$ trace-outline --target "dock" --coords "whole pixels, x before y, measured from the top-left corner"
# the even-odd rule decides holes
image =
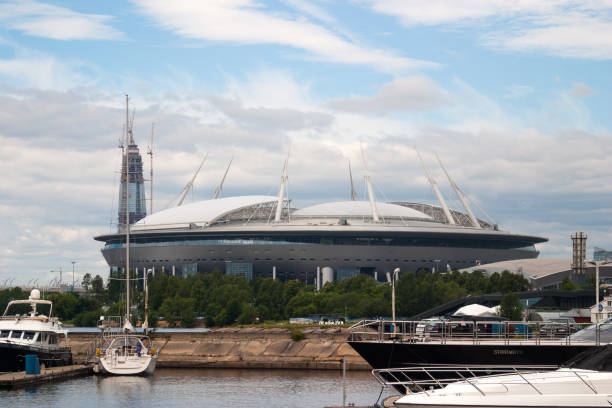
[[[91,365],[68,365],[70,366],[53,367],[42,369],[40,374],[25,374],[25,371],[0,374],[0,389],[10,389],[36,385],[48,382],[63,380],[69,378],[79,377],[91,375],[93,373],[93,369]]]

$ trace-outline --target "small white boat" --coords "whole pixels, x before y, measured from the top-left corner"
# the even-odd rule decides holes
[[[158,357],[149,337],[132,333],[131,326],[128,321],[120,332],[113,331],[111,327],[101,327],[103,331],[99,346],[96,351],[99,372],[103,374],[116,375],[152,375],[155,369]]]
[[[612,407],[612,372],[588,370],[576,368],[563,368],[552,371],[532,371],[523,371],[518,368],[504,368],[496,367],[482,368],[456,367],[454,372],[465,379],[459,381],[455,380],[440,380],[411,382],[411,388],[420,390],[408,394],[395,401],[396,407],[425,408],[455,407],[468,408],[488,408],[565,407]],[[494,373],[505,371],[508,373],[474,377],[476,371],[487,370]],[[420,367],[420,371],[440,370],[440,367]],[[450,373],[454,368],[444,367],[445,372]],[[410,374],[404,373],[404,379],[408,378]]]

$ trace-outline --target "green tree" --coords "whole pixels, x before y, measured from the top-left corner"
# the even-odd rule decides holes
[[[505,317],[512,321],[518,321],[522,320],[523,310],[523,306],[518,296],[514,293],[510,292],[503,296],[500,307],[500,316]]]
[[[91,274],[90,273],[86,273],[83,277],[81,285],[85,288],[86,291],[88,291],[91,284],[92,278]]]
[[[184,298],[177,294],[173,297],[166,298],[160,307],[159,312],[166,320],[171,327],[175,327],[179,321],[182,327],[192,327],[195,323],[195,315],[194,310],[195,300],[191,298]]]
[[[102,278],[100,275],[96,275],[91,281],[91,287],[92,291],[96,297],[101,298],[105,297],[104,296],[104,282]]]
[[[559,288],[559,289],[564,290],[569,290],[571,291],[579,289],[578,285],[577,285],[568,277],[567,277],[564,278]]]

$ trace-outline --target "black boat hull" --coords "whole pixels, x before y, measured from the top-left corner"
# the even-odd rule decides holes
[[[581,353],[590,350],[598,348],[598,346],[549,344],[545,345],[511,345],[475,344],[471,343],[459,344],[384,342],[369,342],[349,341],[350,346],[375,369],[398,369],[418,366],[453,365],[474,366],[478,365],[531,366],[561,366]],[[441,378],[459,378],[454,370],[432,374]],[[412,380],[426,380],[431,378],[426,374],[411,373]],[[406,393],[410,384],[396,385],[395,388],[402,393]],[[385,380],[394,381],[395,377],[386,373],[380,374]]]
[[[28,354],[36,354],[41,364],[43,364],[47,367],[62,366],[72,364],[72,356],[70,348],[66,347],[56,350],[41,349],[25,345],[4,343],[0,343],[0,372],[25,371],[25,356]]]
[[[482,344],[475,345],[471,343],[462,344],[418,343],[384,342],[370,342],[348,341],[352,348],[358,353],[375,369],[444,364],[445,365],[561,365],[585,350],[591,349],[596,346],[584,345],[562,345],[558,344],[542,345],[504,345]]]

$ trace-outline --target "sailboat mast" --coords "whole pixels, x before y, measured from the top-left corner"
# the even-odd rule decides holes
[[[126,131],[125,138],[126,136],[125,163],[126,178],[125,191],[125,204],[126,216],[125,220],[126,224],[126,317],[127,321],[130,321],[130,268],[129,270],[130,262],[130,225],[129,202],[129,174],[130,176],[129,167],[129,146],[130,140],[129,135],[132,130],[129,121],[129,98],[126,93]]]
[[[154,131],[155,125],[153,122],[152,126],[151,135],[151,143],[148,150],[147,154],[151,155],[150,156],[150,210],[149,214],[153,214],[153,155]]]

